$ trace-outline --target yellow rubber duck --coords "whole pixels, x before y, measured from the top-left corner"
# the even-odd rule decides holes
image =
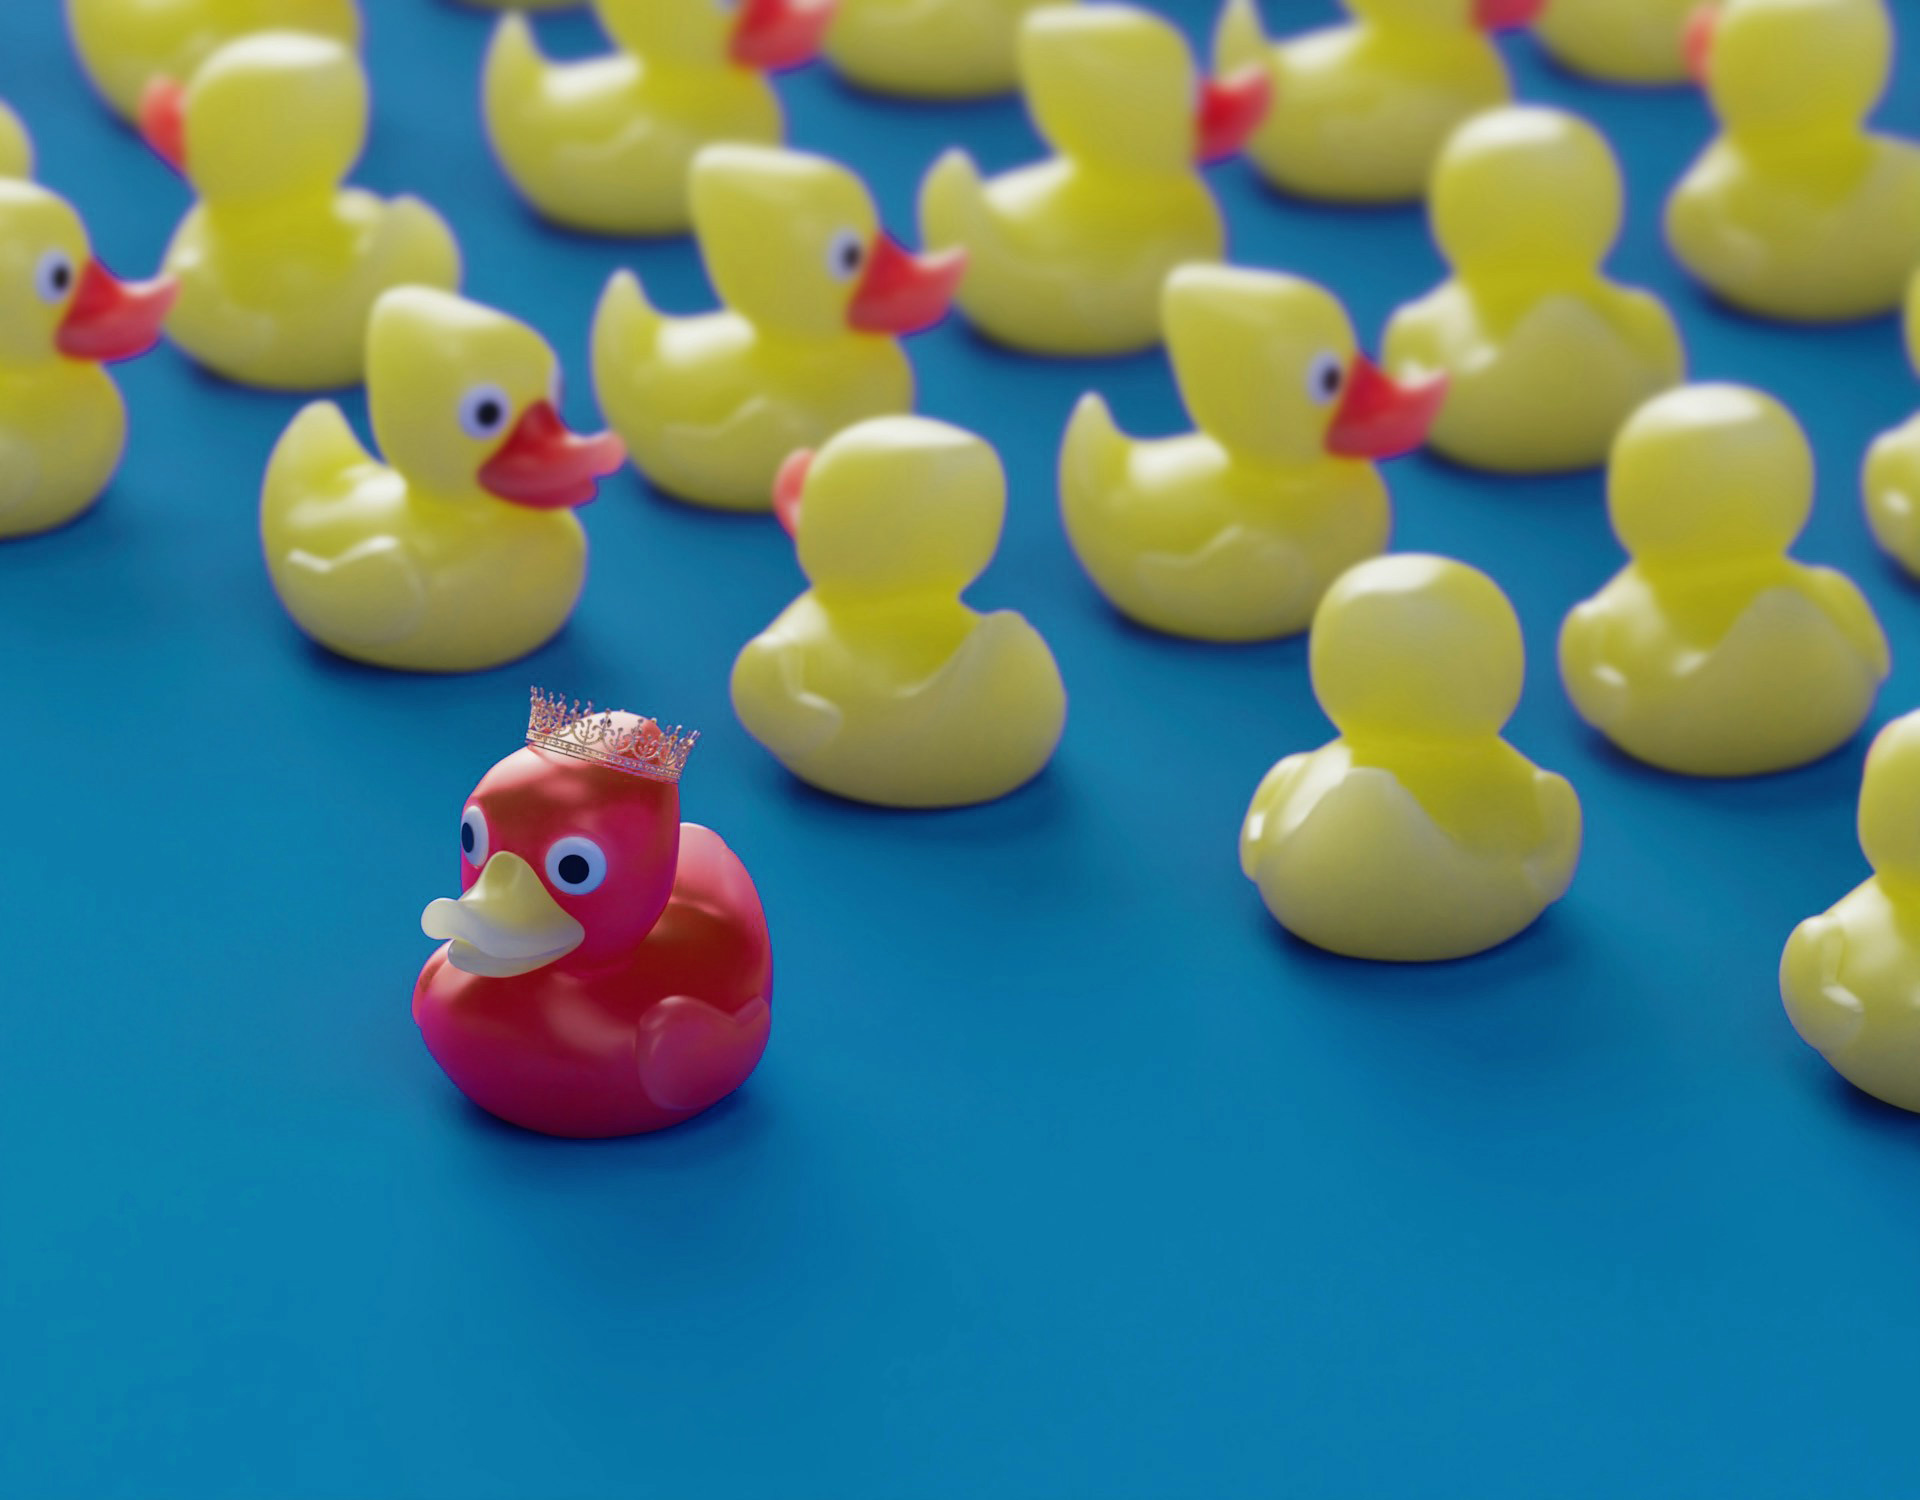
[[[1575,72],[1603,81],[1627,84],[1654,85],[1682,83],[1690,76],[1684,41],[1689,21],[1701,7],[1701,0],[1549,0],[1533,26],[1534,34],[1553,57]]]
[[[1838,748],[1861,727],[1891,666],[1887,640],[1866,598],[1843,573],[1797,563],[1787,552],[1809,519],[1814,491],[1813,455],[1803,432],[1786,408],[1761,392],[1733,385],[1693,385],[1660,396],[1633,415],[1616,442],[1609,473],[1609,509],[1614,531],[1633,560],[1595,596],[1572,609],[1560,635],[1560,672],[1579,714],[1630,755],[1670,771],[1712,778],[1761,774],[1805,764]]]
[[[218,47],[250,33],[268,29],[314,33],[357,48],[361,35],[360,12],[355,0],[66,0],[68,29],[84,71],[109,106],[128,121],[137,117],[148,84],[157,77],[187,80]]]
[[[816,454],[798,452],[783,468],[776,484],[776,512],[795,539],[798,559],[812,586],[741,652],[730,679],[733,703],[743,726],[796,776],[850,800],[923,809],[977,803],[1006,795],[1038,774],[1051,757],[1063,731],[1067,697],[1045,640],[1016,612],[978,614],[960,596],[993,559],[1005,517],[1005,479],[998,457],[980,437],[945,424],[910,415],[866,421],[839,433]]]
[[[0,101],[0,178],[32,178],[34,170],[34,153],[31,138],[19,117],[4,101]]]
[[[1524,641],[1512,607],[1492,579],[1465,564],[1434,556],[1399,554],[1363,562],[1332,585],[1315,616],[1308,651],[1313,690],[1341,735],[1320,749],[1282,759],[1259,784],[1241,831],[1240,864],[1282,926],[1307,942],[1346,956],[1401,962],[1445,960],[1484,951],[1520,933],[1569,888],[1582,846],[1582,810],[1571,784],[1522,757],[1500,734],[1522,696]]]
[[[853,172],[825,158],[773,148],[717,145],[701,152],[692,171],[693,218],[709,277],[725,306],[718,312],[684,318],[664,316],[651,306],[632,272],[616,272],[602,296],[593,325],[592,365],[599,402],[649,482],[678,498],[721,508],[766,511],[779,465],[796,449],[817,446],[845,426],[869,417],[912,410],[915,378],[897,337],[929,326],[945,315],[965,261],[959,253],[914,257],[881,231],[871,196]]]
[[[1531,21],[1543,0],[1344,0],[1352,22],[1316,30],[1276,45],[1265,34],[1255,0],[1228,0],[1215,33],[1214,62],[1219,71],[1258,66],[1270,74],[1275,105],[1245,148],[1249,157],[1267,181],[1291,194],[1336,202],[1377,203],[1412,201],[1423,196],[1435,156],[1450,133],[1473,114],[1509,102],[1511,79],[1490,33]]]
[[[1859,841],[1875,874],[1826,912],[1802,922],[1790,935],[1780,964],[1780,987],[1787,1013],[1798,1034],[1853,1086],[1900,1109],[1920,1112],[1920,929],[1920,714],[1909,714],[1888,725],[1875,739],[1866,761],[1858,812]]]
[[[1167,280],[1162,309],[1168,347],[1184,400],[1200,431],[1157,441],[1132,441],[1117,428],[1102,397],[1085,395],[1069,421],[1060,459],[1059,486],[1066,531],[1080,561],[1103,594],[1128,617],[1168,633],[1216,641],[1265,640],[1305,630],[1326,588],[1349,567],[1386,549],[1392,524],[1389,494],[1373,463],[1419,446],[1445,394],[1444,378],[1401,388],[1359,354],[1345,309],[1321,287],[1294,276],[1204,264],[1181,267]]]
[[[596,480],[616,470],[625,454],[613,435],[579,436],[566,429],[553,404],[559,365],[541,336],[500,312],[436,289],[407,287],[387,292],[375,306],[368,331],[368,401],[372,428],[390,467],[368,455],[334,402],[314,402],[296,415],[269,459],[260,506],[263,546],[274,587],[293,620],[317,642],[345,656],[384,667],[437,672],[481,671],[541,647],[565,623],[582,587],[586,563],[585,535],[571,509],[594,498]]]
[[[1436,165],[1429,196],[1434,237],[1455,274],[1435,291],[1397,311],[1388,326],[1383,343],[1386,367],[1399,378],[1442,370],[1452,382],[1430,442],[1447,457],[1472,467],[1510,473],[1549,473],[1604,464],[1616,432],[1639,405],[1685,378],[1685,353],[1678,327],[1658,297],[1608,281],[1603,264],[1623,224],[1621,171],[1604,137],[1587,122],[1554,109],[1510,106],[1476,116],[1451,136]]]
[[[1920,414],[1880,437],[1868,449],[1863,474],[1863,489],[1868,525],[1878,545],[1912,575],[1920,578]],[[1920,371],[1920,273],[1910,283],[1906,301],[1905,334],[1910,361]]]
[[[920,187],[921,238],[932,248],[965,247],[970,260],[958,301],[967,318],[992,340],[1032,352],[1081,355],[1127,352],[1159,342],[1158,300],[1165,275],[1182,262],[1219,260],[1225,249],[1224,219],[1197,166],[1236,152],[1266,109],[1269,85],[1257,69],[1227,80],[1198,82],[1186,40],[1169,22],[1130,5],[1102,4],[1038,9],[1025,17],[1018,39],[1019,71],[1034,124],[1058,155],[986,181],[967,152],[954,148],[938,158]]]
[[[778,144],[784,137],[784,116],[766,73],[799,65],[813,57],[833,10],[833,0],[743,0],[738,5],[711,0],[595,0],[595,11],[618,51],[581,62],[555,63],[541,55],[526,19],[508,14],[498,25],[484,65],[483,106],[488,135],[508,179],[538,212],[561,225],[604,234],[669,235],[684,232],[689,224],[688,173],[697,151],[712,142]]]
[[[826,38],[824,53],[835,71],[858,86],[883,94],[934,99],[978,98],[1008,92],[1018,87],[1016,40],[1023,17],[1032,10],[1075,0],[840,0]]]
[[[176,288],[166,276],[141,284],[120,283],[93,258],[83,222],[62,198],[22,178],[0,178],[0,538],[27,535],[65,524],[92,506],[118,466],[125,442],[126,412],[119,391],[100,365],[142,354],[156,341]]]
[[[1920,254],[1920,145],[1864,129],[1892,74],[1893,28],[1882,0],[1731,0],[1703,16],[1692,32],[1691,49],[1723,131],[1682,178],[1667,202],[1666,233],[1674,253],[1691,273],[1728,303],[1757,314],[1788,321],[1835,322],[1875,316],[1897,308]]]
[[[370,310],[383,291],[403,283],[455,289],[461,278],[460,253],[449,228],[431,208],[413,196],[388,200],[340,184],[365,147],[369,110],[367,77],[357,54],[334,40],[296,32],[261,32],[228,44],[210,57],[187,85],[160,78],[150,83],[139,121],[150,146],[186,177],[199,195],[170,242],[164,265],[180,282],[181,296],[168,324],[169,337],[191,358],[231,380],[272,389],[307,391],[357,384],[364,376],[364,334]]]

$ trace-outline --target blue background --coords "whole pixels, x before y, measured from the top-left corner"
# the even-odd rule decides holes
[[[1721,786],[1636,769],[1576,723],[1551,669],[1558,618],[1618,566],[1597,477],[1498,483],[1418,457],[1392,467],[1401,543],[1489,568],[1521,609],[1533,662],[1513,741],[1582,792],[1590,840],[1571,896],[1519,941],[1474,962],[1407,970],[1331,960],[1283,937],[1235,865],[1238,818],[1267,766],[1326,737],[1298,642],[1235,650],[1180,644],[1121,624],[1080,576],[1059,533],[1050,468],[1073,399],[1097,386],[1136,432],[1184,425],[1162,357],[1052,364],[999,354],[952,323],[914,342],[926,410],[988,434],[1011,470],[1008,535],[975,601],[1022,608],[1053,642],[1073,696],[1068,735],[1050,772],[1014,799],[960,814],[901,816],[840,804],[798,787],[737,728],[724,689],[731,657],[801,586],[778,527],[674,506],[623,473],[586,513],[594,571],[571,628],[530,663],[445,681],[359,670],[308,646],[277,608],[256,551],[256,488],[268,450],[298,402],[217,384],[167,349],[121,370],[134,430],[122,473],[97,511],[58,535],[0,546],[0,984],[0,1492],[10,1496],[1460,1495],[1871,1494],[1910,1489],[1920,1285],[1920,1122],[1855,1095],[1796,1039],[1779,1008],[1774,967],[1788,929],[1864,877],[1852,821],[1864,741],[1802,773]],[[407,1015],[425,902],[454,888],[463,795],[520,737],[529,681],[703,728],[683,802],[744,856],[770,911],[779,977],[771,1052],[745,1091],[694,1124],[651,1138],[577,1145],[520,1133],[469,1107],[428,1058]],[[1630,169],[1632,220],[1615,269],[1671,298],[1701,377],[1746,379],[1787,399],[1816,437],[1823,491],[1801,555],[1848,568],[1880,608],[1900,658],[1875,724],[1920,701],[1920,596],[1870,546],[1855,479],[1865,443],[1920,403],[1894,323],[1803,333],[1730,316],[1687,286],[1657,241],[1659,200],[1708,132],[1693,93],[1617,91],[1568,79],[1522,37],[1507,42],[1523,96],[1561,102],[1604,124]],[[593,422],[585,336],[605,276],[627,263],[676,311],[708,305],[691,246],[584,241],[539,226],[488,160],[474,109],[487,18],[423,0],[368,5],[379,118],[361,181],[429,195],[463,235],[472,293],[537,323],[572,371],[569,417]],[[78,202],[109,265],[147,272],[186,202],[183,188],[88,96],[49,0],[0,8],[0,84],[37,134],[43,179]],[[1217,171],[1240,258],[1331,282],[1367,333],[1440,275],[1418,210],[1343,212],[1279,202],[1238,163]],[[1018,103],[920,109],[857,97],[817,68],[784,80],[794,141],[856,162],[905,237],[918,173],[954,138],[997,169],[1037,152]],[[557,52],[596,45],[590,21],[542,22]],[[1330,16],[1331,3],[1269,4],[1277,31]],[[1920,83],[1882,117],[1920,130]]]

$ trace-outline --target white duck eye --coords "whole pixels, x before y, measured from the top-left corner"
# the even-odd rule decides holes
[[[37,295],[46,303],[57,304],[65,300],[75,285],[76,277],[73,259],[64,250],[52,249],[42,255],[35,268],[35,287]]]
[[[827,268],[836,279],[848,280],[859,270],[865,259],[866,247],[864,239],[853,230],[843,230],[833,236],[828,245],[827,254]]]
[[[464,812],[461,824],[460,837],[464,860],[476,869],[483,868],[489,856],[489,830],[483,814],[477,806],[469,806]]]
[[[1345,382],[1345,366],[1343,361],[1331,353],[1324,353],[1314,359],[1308,368],[1307,388],[1310,398],[1318,404],[1328,403],[1339,394]]]
[[[545,865],[548,880],[559,890],[571,895],[584,895],[596,890],[604,880],[607,872],[606,858],[599,846],[591,840],[581,836],[568,836],[556,841],[547,852]]]
[[[460,426],[469,437],[479,440],[495,438],[505,430],[511,413],[511,405],[505,392],[498,385],[482,384],[471,388],[461,397],[458,410]]]

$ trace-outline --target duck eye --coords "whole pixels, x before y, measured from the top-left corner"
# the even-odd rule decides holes
[[[827,263],[830,272],[836,279],[847,280],[859,269],[865,258],[866,248],[863,238],[852,230],[845,230],[836,234],[828,244]]]
[[[35,288],[38,295],[44,302],[51,304],[62,302],[72,289],[75,281],[74,261],[66,252],[54,248],[43,254],[35,268]]]
[[[498,436],[505,429],[512,408],[505,392],[496,385],[486,384],[472,387],[461,397],[458,414],[461,428],[471,438],[483,440]]]
[[[484,866],[489,856],[489,831],[485,818],[477,806],[468,806],[463,815],[460,831],[460,838],[464,860],[477,869]]]
[[[1315,358],[1309,368],[1307,384],[1309,396],[1317,403],[1325,404],[1339,394],[1345,379],[1345,364],[1335,355],[1328,353]]]
[[[606,858],[599,846],[591,840],[581,836],[569,836],[556,841],[548,850],[545,863],[547,878],[556,887],[567,894],[584,895],[596,890],[604,880],[607,872]]]

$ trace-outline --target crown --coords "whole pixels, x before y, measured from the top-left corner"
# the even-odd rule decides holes
[[[699,732],[685,733],[679,727],[663,728],[650,718],[618,724],[612,711],[596,711],[592,702],[571,704],[563,697],[548,695],[535,686],[532,690],[526,743],[577,759],[593,762],[624,773],[677,784]]]

